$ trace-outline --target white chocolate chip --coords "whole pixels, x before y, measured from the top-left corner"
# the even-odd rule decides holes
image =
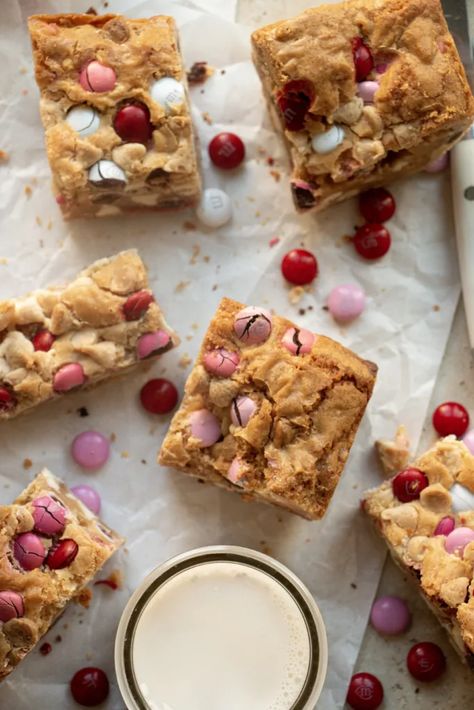
[[[426,536],[413,536],[408,542],[406,550],[408,557],[412,560],[416,562],[420,562],[424,557],[427,551],[431,545],[430,539]]]
[[[43,323],[44,319],[44,314],[37,300],[32,296],[18,302],[15,306],[15,317],[17,325],[24,325],[36,323]]]
[[[70,109],[65,119],[71,128],[84,137],[94,133],[100,128],[100,116],[96,110],[89,106],[85,105],[78,106],[75,106]]]
[[[406,530],[415,530],[418,519],[418,512],[415,506],[408,504],[404,504],[393,508],[389,508],[383,511],[381,517],[384,520],[393,522]]]
[[[329,130],[324,133],[317,134],[313,136],[311,143],[313,151],[319,154],[324,155],[329,153],[336,149],[345,139],[345,133],[343,128],[338,125],[333,125]]]
[[[168,114],[184,102],[185,98],[185,93],[184,86],[174,78],[170,77],[164,77],[153,82],[150,87],[150,93],[153,101],[161,105],[167,114]]]
[[[442,513],[449,512],[451,505],[451,498],[450,494],[443,485],[439,483],[431,484],[423,490],[420,495],[420,501],[425,508],[436,513]]]
[[[450,491],[452,502],[452,506],[453,512],[458,513],[466,511],[474,510],[474,494],[465,487],[458,483],[456,483],[451,487]]]

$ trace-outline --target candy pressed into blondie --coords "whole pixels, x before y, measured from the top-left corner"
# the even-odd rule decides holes
[[[0,680],[7,676],[47,631],[71,600],[78,597],[88,583],[123,542],[122,538],[106,526],[68,490],[64,483],[44,469],[11,505],[0,506]]]
[[[29,21],[37,81],[41,93],[40,108],[46,135],[46,146],[53,177],[53,191],[65,217],[104,216],[145,208],[162,210],[188,207],[197,203],[201,188],[186,86],[186,76],[180,54],[176,26],[172,17],[160,16],[134,20],[119,15],[60,14],[32,16]]]
[[[299,328],[284,318],[273,315],[264,308],[248,307],[224,297],[208,329],[198,358],[186,384],[185,395],[180,408],[173,418],[159,456],[159,462],[254,499],[275,504],[309,519],[318,519],[324,515],[341,474],[359,424],[371,395],[377,368],[332,340]]]
[[[474,457],[463,443],[451,436],[441,440],[412,464],[377,488],[367,492],[362,503],[364,509],[387,544],[396,563],[416,581],[423,597],[449,635],[456,649],[474,671]]]
[[[456,48],[447,26],[439,0],[350,0],[338,4],[322,5],[291,19],[280,21],[255,31],[252,36],[254,60],[272,113],[288,147],[293,169],[291,185],[296,206],[300,209],[322,209],[370,187],[384,184],[396,178],[418,171],[457,142],[474,120],[474,101]]]
[[[0,419],[9,419],[39,404],[77,388],[94,384],[125,372],[146,358],[156,356],[172,348],[180,341],[165,321],[163,315],[149,288],[145,266],[135,250],[129,250],[112,257],[97,261],[82,272],[68,286],[39,289],[22,298],[0,301]]]

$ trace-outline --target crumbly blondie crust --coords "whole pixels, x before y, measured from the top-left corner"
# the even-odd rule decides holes
[[[8,419],[74,388],[88,386],[125,372],[145,358],[158,355],[175,346],[180,341],[168,326],[149,288],[145,266],[135,249],[96,262],[83,271],[69,285],[37,290],[22,298],[0,301],[0,419]]]
[[[11,505],[0,506],[0,595],[13,592],[15,597],[14,615],[7,621],[0,621],[0,680],[7,676],[47,631],[64,609],[68,602],[75,598],[115,551],[123,542],[121,537],[105,525],[74,496],[63,482],[44,469]],[[61,540],[72,540],[79,546],[76,555],[67,567],[52,569],[48,566],[48,556],[40,567],[27,571],[16,561],[13,549],[14,540],[17,536],[35,529],[33,501],[45,497],[65,507],[65,518],[63,531],[52,537],[41,536],[41,541],[48,551],[55,548]]]
[[[253,499],[275,504],[309,519],[317,519],[323,516],[339,479],[375,382],[376,366],[363,360],[334,341],[295,327],[290,321],[253,307],[244,308],[240,303],[223,298],[205,336],[198,358],[186,384],[183,402],[173,418],[159,456],[160,462]],[[198,434],[203,421],[212,428],[211,435],[204,444]]]
[[[474,101],[456,48],[447,26],[439,0],[350,0],[336,5],[324,5],[306,11],[297,17],[272,24],[255,31],[252,36],[254,60],[272,113],[288,147],[293,169],[291,185],[296,206],[300,209],[319,209],[352,196],[363,190],[418,171],[453,145],[469,127],[474,118]],[[320,147],[321,135],[333,127],[333,149],[312,147],[312,140]],[[354,52],[364,52],[365,62],[361,67],[362,76],[356,77]]]
[[[441,520],[451,518],[455,523],[455,528],[462,527],[474,530],[474,505],[468,502],[474,490],[474,458],[464,444],[451,436],[442,440],[413,462],[412,466],[425,474],[430,484],[421,491],[418,499],[402,503],[394,494],[391,480],[385,481],[381,486],[366,493],[362,505],[386,543],[396,563],[416,581],[423,597],[450,636],[454,646],[464,660],[474,669],[474,542],[469,542],[461,552],[449,553],[445,547],[446,535],[434,533]],[[463,491],[467,504],[458,504],[459,491]]]
[[[177,31],[173,18],[164,16],[133,20],[119,15],[59,14],[32,16],[29,21],[37,81],[41,93],[40,108],[46,135],[46,146],[53,177],[53,190],[65,217],[105,216],[136,209],[175,209],[191,206],[198,200],[201,187],[188,100],[186,94],[186,76],[179,51]],[[122,139],[114,127],[118,110],[129,104],[138,105],[149,117],[150,133],[142,141]],[[80,131],[70,125],[71,115],[67,113],[76,106],[90,109],[80,120]],[[171,82],[165,100],[158,103],[154,86],[165,77]],[[105,77],[93,75],[81,83],[81,73],[89,67],[108,72]]]

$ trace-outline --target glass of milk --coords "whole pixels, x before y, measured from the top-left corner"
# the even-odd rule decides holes
[[[128,710],[313,710],[322,689],[327,669],[327,642],[324,624],[319,610],[309,591],[291,571],[270,557],[250,549],[231,546],[215,546],[197,549],[175,557],[154,570],[132,595],[121,617],[115,642],[115,666],[120,689]]]

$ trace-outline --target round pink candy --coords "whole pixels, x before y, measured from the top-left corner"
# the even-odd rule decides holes
[[[234,373],[238,366],[240,361],[240,357],[238,353],[229,351],[223,348],[218,348],[220,349],[212,350],[204,355],[203,362],[205,369],[211,374],[221,377],[229,377]]]
[[[53,389],[57,392],[65,392],[84,384],[86,377],[82,365],[79,363],[71,363],[62,366],[55,374],[53,380]]]
[[[100,468],[107,462],[110,452],[110,442],[104,435],[97,431],[90,430],[77,435],[74,439],[71,446],[71,454],[76,463],[88,470],[96,470]]]
[[[436,527],[434,531],[434,536],[442,535],[446,536],[450,534],[454,530],[455,526],[455,521],[451,516],[446,516],[440,520]]]
[[[93,513],[98,516],[101,508],[101,499],[99,493],[92,487],[85,484],[81,484],[71,488],[71,492]]]
[[[292,355],[301,355],[309,353],[311,350],[316,336],[311,332],[305,329],[299,329],[291,327],[284,333],[281,343]]]
[[[358,83],[358,92],[359,96],[364,102],[369,104],[374,102],[374,98],[375,94],[379,88],[379,83],[376,81],[371,81],[369,80]]]
[[[137,355],[139,359],[144,359],[153,354],[167,347],[170,342],[170,338],[169,334],[162,330],[159,330],[154,332],[145,334],[140,337],[137,342]]]
[[[474,455],[474,429],[470,429],[462,438],[462,440],[468,449],[469,449],[470,453]]]
[[[32,501],[33,510],[34,528],[35,532],[48,536],[58,535],[62,533],[65,526],[66,510],[64,506],[50,496],[46,495],[37,498]]]
[[[235,485],[242,487],[243,485],[244,471],[240,461],[238,457],[235,457],[231,463],[227,473],[226,477],[229,481]]]
[[[407,605],[401,598],[394,596],[382,596],[375,600],[371,612],[370,619],[373,626],[380,634],[392,636],[400,634],[407,630],[411,622],[411,615]]]
[[[453,554],[458,554],[462,556],[464,549],[469,543],[474,541],[474,530],[466,527],[460,527],[455,529],[446,537],[445,544],[445,548],[448,553]]]
[[[23,597],[17,592],[9,590],[0,591],[0,622],[6,622],[14,618],[21,618],[24,614],[24,608]]]
[[[100,93],[110,91],[115,87],[116,81],[116,75],[114,70],[110,67],[106,66],[95,60],[86,65],[80,72],[79,81],[84,90]]]
[[[327,300],[328,309],[334,319],[340,322],[350,322],[359,316],[364,310],[366,303],[366,298],[363,289],[357,285],[353,284],[343,284],[332,289]]]
[[[387,63],[380,63],[375,66],[375,70],[377,74],[384,74],[387,70],[389,66],[389,64]]]
[[[23,569],[29,571],[37,568],[41,566],[46,556],[46,550],[41,540],[36,534],[28,532],[18,535],[15,539],[13,545],[13,553],[16,560]]]
[[[428,173],[436,173],[440,172],[444,170],[448,167],[449,161],[449,154],[446,152],[439,157],[435,159],[425,166],[424,171]]]
[[[221,436],[221,428],[219,420],[207,409],[202,409],[192,412],[189,418],[189,422],[192,436],[199,440],[200,447],[203,448],[211,446],[219,440]]]
[[[236,314],[234,321],[234,330],[239,339],[249,345],[254,345],[259,344],[267,340],[272,330],[272,317],[269,311],[265,309],[253,306],[250,306],[243,309]]]
[[[248,423],[250,419],[257,409],[257,405],[254,400],[247,396],[240,396],[232,401],[230,414],[232,423],[236,426],[240,426],[245,427]]]

